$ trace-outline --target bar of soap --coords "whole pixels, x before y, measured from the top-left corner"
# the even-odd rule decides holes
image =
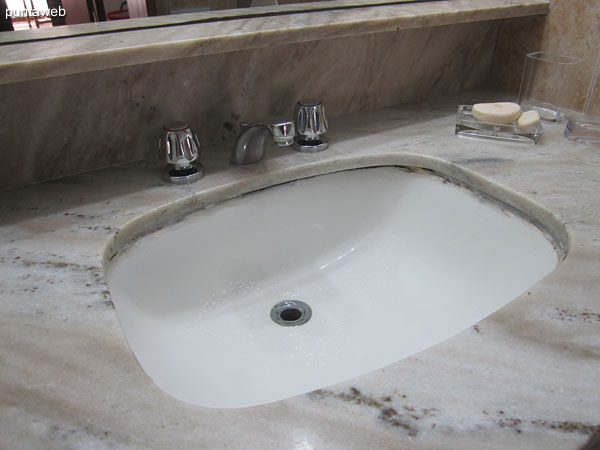
[[[540,124],[541,118],[539,112],[535,110],[528,110],[530,111],[523,112],[516,123],[520,127],[528,127],[535,126]]]
[[[485,122],[499,124],[508,124],[515,121],[520,117],[521,113],[520,105],[509,102],[499,102],[495,103],[479,103],[472,106],[472,116],[476,119]]]

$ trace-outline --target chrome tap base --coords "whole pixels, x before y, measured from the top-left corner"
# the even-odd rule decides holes
[[[177,169],[172,165],[167,167],[164,172],[163,177],[167,182],[180,185],[189,184],[197,181],[201,179],[204,175],[204,166],[200,163],[191,163],[189,168],[183,169]]]
[[[319,139],[311,140],[306,139],[302,136],[296,136],[293,146],[294,150],[305,153],[317,153],[323,151],[327,149],[329,145],[327,138],[325,136],[321,135]]]

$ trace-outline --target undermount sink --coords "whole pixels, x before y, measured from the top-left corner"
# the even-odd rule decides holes
[[[383,167],[340,172],[287,183],[233,199],[200,211],[149,235],[140,237],[107,266],[107,280],[120,322],[135,356],[148,376],[167,393],[186,402],[206,407],[235,408],[264,404],[320,388],[378,369],[448,339],[510,302],[553,270],[560,258],[547,235],[524,219],[462,187],[435,176],[393,167]],[[303,325],[284,326],[271,319],[273,306],[287,300],[300,300],[308,305],[313,316]],[[280,307],[284,324],[293,325],[307,313],[289,302]]]

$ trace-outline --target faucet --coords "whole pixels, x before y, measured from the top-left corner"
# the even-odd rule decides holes
[[[304,99],[297,102],[294,113],[297,133],[294,144],[294,149],[300,152],[309,153],[316,153],[327,149],[329,144],[326,135],[328,128],[328,122],[324,107],[321,101],[317,99]]]
[[[255,163],[260,161],[264,158],[266,146],[266,138],[270,135],[278,146],[288,146],[294,144],[295,128],[293,121],[272,119],[274,120],[263,120],[251,123],[241,123],[241,132],[238,136],[233,146],[230,159],[230,164],[243,165]]]
[[[200,145],[197,136],[191,129],[189,123],[181,121],[176,121],[163,126],[163,130],[165,134],[159,142],[160,157],[168,164],[163,176],[166,181],[176,184],[188,184],[196,181],[202,178],[204,174],[204,168],[202,164],[196,161],[199,156],[199,149]]]
[[[264,159],[267,137],[270,135],[278,146],[288,146],[293,145],[294,149],[300,152],[315,153],[325,150],[328,146],[326,135],[328,128],[328,123],[322,101],[314,99],[303,99],[296,104],[294,115],[295,121],[281,120],[263,120],[251,123],[241,123],[241,131],[233,146],[230,158],[230,164],[241,165],[256,163]]]

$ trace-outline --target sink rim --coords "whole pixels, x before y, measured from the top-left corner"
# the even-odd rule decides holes
[[[161,229],[170,224],[175,223],[196,212],[223,202],[265,189],[295,181],[350,170],[383,167],[396,167],[414,171],[421,171],[444,179],[449,182],[471,191],[487,201],[494,203],[529,222],[541,231],[553,245],[558,255],[558,265],[565,261],[570,251],[570,237],[565,225],[546,207],[517,192],[457,164],[439,158],[407,153],[401,154],[377,154],[366,156],[354,156],[341,158],[333,164],[329,161],[314,162],[292,168],[282,168],[257,174],[250,174],[242,169],[230,168],[241,175],[236,179],[222,182],[218,187],[189,191],[183,197],[174,201],[167,201],[162,205],[138,216],[126,223],[109,238],[102,254],[102,270],[104,277],[111,262],[122,252],[138,239]]]

